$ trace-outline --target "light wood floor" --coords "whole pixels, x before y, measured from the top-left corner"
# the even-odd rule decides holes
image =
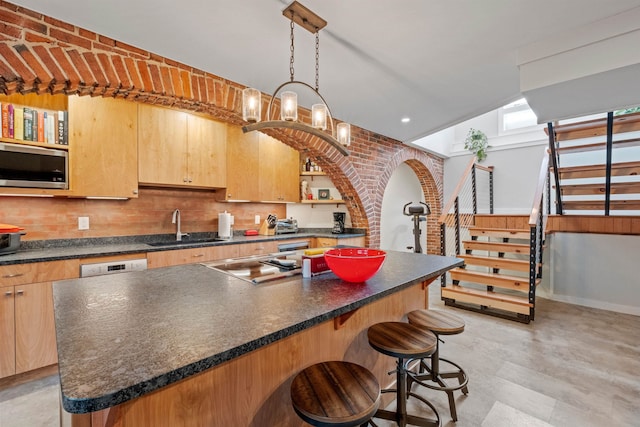
[[[621,314],[546,300],[539,298],[535,321],[527,325],[444,306],[440,300],[438,286],[435,282],[430,291],[432,308],[450,310],[466,320],[466,329],[462,334],[445,338],[441,348],[442,356],[462,364],[469,376],[469,396],[457,393],[458,423],[453,423],[450,418],[445,394],[429,390],[420,393],[437,406],[445,427],[502,427],[527,426],[640,427],[640,317]],[[48,376],[43,379],[18,385],[0,387],[0,427],[59,427],[58,408],[58,384],[55,376]],[[411,403],[409,407],[419,415],[422,411]],[[378,421],[381,426],[391,425]]]

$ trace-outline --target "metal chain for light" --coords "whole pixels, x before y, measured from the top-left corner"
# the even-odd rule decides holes
[[[315,48],[315,88],[318,93],[319,91],[319,31],[316,29],[315,37],[316,41]]]
[[[290,39],[291,43],[290,48],[290,81],[293,82],[294,80],[294,49],[295,51],[294,42],[294,16],[293,11],[291,15],[290,28]]]

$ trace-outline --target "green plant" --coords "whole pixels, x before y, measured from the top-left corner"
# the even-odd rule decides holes
[[[485,133],[479,130],[472,128],[470,128],[465,140],[465,144],[464,148],[470,151],[475,154],[479,162],[483,161],[487,157],[488,139]]]
[[[633,113],[640,112],[640,106],[636,106],[638,107],[626,108],[628,109],[619,110],[615,111],[614,114],[615,116]]]

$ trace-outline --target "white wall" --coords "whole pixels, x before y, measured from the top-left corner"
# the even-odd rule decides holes
[[[529,214],[532,207],[536,184],[545,148],[544,146],[527,146],[520,148],[515,148],[490,152],[482,164],[494,167],[494,214]],[[449,200],[465,168],[471,159],[470,155],[452,157],[444,161],[444,203]],[[478,177],[485,177],[483,173],[479,173]]]
[[[555,233],[547,237],[547,254],[550,264],[545,266],[544,279],[538,290],[538,294],[555,300],[636,315],[640,315],[640,282],[636,270],[637,256],[640,252],[640,236],[609,235],[580,233]]]
[[[390,178],[383,197],[381,213],[381,233],[380,248],[386,250],[393,250],[411,252],[406,246],[414,246],[413,224],[412,217],[403,214],[403,206],[410,202],[417,204],[425,201],[419,180],[411,168],[405,164],[401,164],[394,172]],[[426,253],[426,222],[421,222],[421,244],[423,253]]]
[[[287,204],[287,217],[297,219],[299,228],[329,228],[333,227],[333,212],[346,212],[345,227],[351,227],[351,219],[344,204],[313,204],[315,205],[295,203],[296,204]],[[300,180],[305,179],[308,183],[311,191],[317,200],[318,194],[318,189],[329,189],[331,196],[335,199],[342,199],[341,195],[332,183],[331,179],[325,176],[303,176]]]

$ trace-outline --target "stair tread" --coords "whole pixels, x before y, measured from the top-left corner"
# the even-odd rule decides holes
[[[473,240],[471,241],[463,241],[463,246],[465,250],[478,250],[492,252],[496,252],[528,254],[530,253],[530,244],[516,243],[490,242]]]
[[[504,294],[499,292],[476,289],[455,285],[447,285],[444,289],[452,292],[486,298],[492,300],[502,301],[510,303],[517,304],[529,307],[533,307],[533,304],[529,303],[528,297]]]
[[[560,174],[568,172],[588,172],[586,171],[600,172],[603,174],[593,176],[604,176],[605,172],[606,164],[602,163],[603,164],[594,164],[574,166],[560,167],[557,169]],[[612,171],[617,170],[629,168],[640,168],[640,161],[635,161],[631,162],[626,162],[612,163]]]
[[[606,191],[606,185],[603,183],[590,183],[586,184],[562,184],[560,187],[564,195],[604,195]],[[612,183],[610,188],[611,194],[636,194],[640,193],[640,182],[615,182],[617,183]]]
[[[469,230],[487,231],[508,232],[527,232],[527,233],[531,230],[527,229],[505,228],[499,228],[483,227],[471,226],[473,227],[469,227]]]
[[[506,258],[502,258],[487,256],[460,254],[462,255],[456,255],[460,258],[467,260],[473,260],[492,261],[496,261],[521,265],[529,265],[529,260],[522,260]]]
[[[554,131],[557,141],[585,138],[595,136],[606,135],[607,127],[607,117],[595,119],[576,123],[571,123],[554,126]],[[620,133],[640,130],[640,112],[613,117],[613,133]],[[548,132],[547,127],[544,132]]]
[[[564,210],[604,210],[604,200],[563,200],[562,202]],[[610,200],[610,210],[640,210],[640,200]]]
[[[606,142],[596,142],[598,143],[593,143],[560,147],[555,150],[560,154],[564,154],[580,152],[585,152],[602,150],[606,149]],[[621,140],[617,141],[613,141],[613,148],[631,147],[640,145],[640,138],[633,138],[629,139]]]
[[[499,273],[495,273],[475,271],[461,268],[455,268],[450,271],[454,274],[458,273],[469,274],[475,276],[491,278],[496,278],[500,279],[516,281],[521,282],[523,281],[528,282],[528,277],[508,275]]]

